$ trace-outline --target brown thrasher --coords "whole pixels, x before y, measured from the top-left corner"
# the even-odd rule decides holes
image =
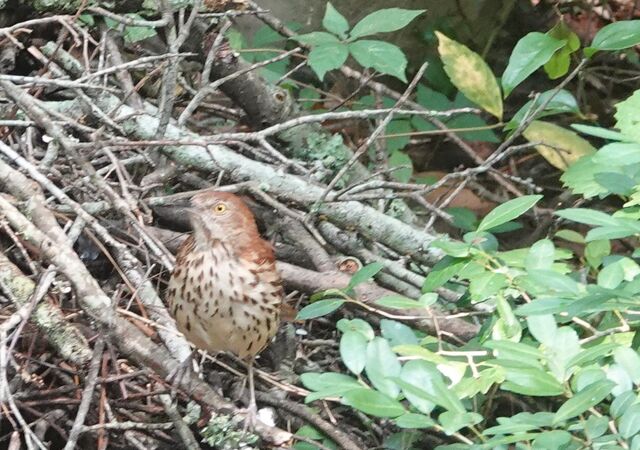
[[[275,335],[279,324],[281,304],[284,296],[281,279],[275,267],[275,259],[271,245],[260,237],[253,214],[243,201],[236,195],[224,192],[206,192],[193,196],[189,210],[193,234],[183,242],[177,253],[176,264],[168,286],[168,304],[180,331],[197,347],[208,352],[229,351],[248,361],[248,372],[250,399],[246,423],[253,424],[257,410],[253,379],[253,362],[255,357]]]

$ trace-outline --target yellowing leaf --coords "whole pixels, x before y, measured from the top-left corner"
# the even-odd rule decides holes
[[[536,145],[536,149],[550,164],[563,171],[583,156],[593,154],[597,150],[590,143],[573,132],[553,124],[541,121],[533,121],[523,133],[524,137],[530,142],[540,142],[544,144]]]
[[[460,43],[450,39],[442,33],[436,32],[439,42],[438,50],[444,64],[444,69],[454,85],[470,100],[501,120],[503,113],[503,106],[501,94],[496,78],[484,60],[479,55]]]

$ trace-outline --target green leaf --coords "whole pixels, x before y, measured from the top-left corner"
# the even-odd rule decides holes
[[[606,377],[617,384],[611,392],[611,394],[614,396],[618,395],[632,388],[632,382],[627,373],[619,364],[613,363],[608,366],[607,369]],[[603,376],[604,379],[604,373]]]
[[[352,277],[348,285],[347,289],[352,289],[360,284],[368,281],[381,271],[384,266],[381,262],[374,262],[364,266],[355,273]]]
[[[362,388],[362,385],[355,379],[346,375],[335,373],[305,373],[301,375],[301,380],[304,386],[313,391],[315,391],[305,397],[305,402],[308,403],[323,398],[340,396],[351,390]]]
[[[477,226],[478,222],[476,214],[470,209],[465,207],[451,207],[444,210],[453,217],[453,225],[459,228],[464,231],[469,231],[474,230]]]
[[[329,33],[323,32],[313,32],[301,35],[297,35],[291,38],[303,44],[307,44],[309,45],[316,46],[328,44],[338,44],[340,43],[339,39],[335,36]]]
[[[592,161],[597,164],[610,164],[622,166],[640,163],[640,143],[617,143],[611,143],[604,146],[599,149],[592,158]]]
[[[537,360],[544,358],[541,352],[538,348],[522,343],[503,340],[490,340],[484,343],[484,346],[493,350],[494,350],[494,355],[499,359],[504,359],[516,361],[519,361],[529,366],[541,368],[541,366]]]
[[[554,214],[565,219],[584,224],[596,226],[617,226],[621,224],[620,219],[615,218],[603,212],[597,210],[585,208],[569,208],[557,211]]]
[[[496,307],[499,317],[496,321],[492,331],[494,339],[511,340],[518,341],[521,339],[522,327],[516,318],[510,305],[503,295],[498,295],[496,298]]]
[[[375,388],[379,391],[392,398],[396,398],[401,390],[390,378],[399,376],[401,371],[401,366],[397,358],[396,354],[392,351],[388,341],[382,337],[377,337],[368,343],[366,351],[366,360],[365,369],[367,376]]]
[[[620,394],[615,398],[611,404],[610,410],[610,414],[615,418],[620,418],[632,405],[637,403],[638,397],[636,393],[632,390],[630,390]]]
[[[615,348],[619,347],[620,344],[612,343],[602,343],[583,350],[576,355],[572,357],[568,364],[569,367],[574,366],[585,366],[597,360],[610,354]]]
[[[525,105],[520,108],[505,127],[505,130],[512,130],[518,127],[528,114],[533,113],[541,105],[546,103],[545,108],[534,117],[539,118],[558,114],[567,113],[579,114],[580,112],[577,101],[573,95],[567,90],[561,90],[557,92],[554,89],[540,94],[536,99],[528,101]]]
[[[627,347],[619,347],[614,352],[614,359],[627,373],[634,384],[640,384],[640,357],[636,351]]]
[[[398,321],[387,319],[382,319],[380,322],[380,327],[383,337],[389,341],[390,345],[394,346],[403,345],[417,345],[418,341],[413,330],[408,326]]]
[[[627,141],[628,139],[626,136],[619,132],[612,130],[604,128],[593,126],[581,124],[572,124],[571,127],[584,134],[597,137],[608,140],[621,141]]]
[[[388,308],[399,309],[421,308],[425,307],[421,303],[415,300],[399,295],[390,295],[379,298],[375,302],[375,304],[381,306]]]
[[[430,110],[443,111],[452,108],[452,103],[445,94],[432,89],[420,83],[417,88],[416,99],[419,104]]]
[[[531,430],[551,425],[553,414],[550,414],[551,418],[545,421],[537,420],[539,416],[548,414],[550,413],[538,413],[534,414],[528,413],[520,413],[512,417],[498,417],[497,420],[500,425],[491,427],[484,430],[483,434],[491,436],[494,435],[518,433],[519,434]]]
[[[589,142],[582,138],[572,131],[563,128],[557,125],[541,121],[533,121],[522,134],[530,143],[541,142],[541,144],[535,146],[536,150],[552,165],[561,170],[565,170],[577,161],[584,156],[593,154],[596,150]]]
[[[404,136],[386,137],[385,139],[387,151],[391,154],[395,153],[396,150],[401,150],[409,144],[410,140],[410,134],[413,130],[410,120],[401,119],[391,120],[387,126],[385,132],[387,136],[394,134],[405,134]],[[395,166],[402,164],[408,165],[410,169],[412,165],[409,158],[408,164],[405,159],[404,162],[398,161]],[[409,176],[412,174],[409,171]],[[389,107],[393,107],[393,103],[392,105]]]
[[[407,81],[405,73],[407,65],[407,61],[406,57],[401,49],[395,45],[383,41],[373,40],[359,40],[349,44],[349,51],[359,64],[366,68],[372,68],[384,74],[392,75],[404,82]]]
[[[401,151],[397,150],[392,153],[389,157],[388,162],[389,167],[394,168],[399,168],[390,173],[391,177],[400,182],[405,183],[409,181],[412,175],[413,171],[413,163],[411,158],[405,153]]]
[[[126,26],[124,33],[124,39],[126,43],[133,43],[156,36],[157,34],[156,30],[152,27],[132,26]]]
[[[640,89],[634,92],[630,97],[616,105],[617,112],[614,114],[617,121],[616,126],[624,136],[640,144]]]
[[[377,391],[369,389],[362,388],[347,392],[342,399],[342,403],[353,407],[367,414],[378,417],[387,417],[392,418],[400,416],[407,413],[401,403]]]
[[[614,263],[612,263],[603,268],[598,274],[597,281],[598,286],[609,289],[614,289],[619,286],[624,279],[624,271],[621,265]]]
[[[504,380],[504,375],[502,370],[496,367],[492,367],[485,370],[480,371],[478,377],[465,377],[453,387],[454,391],[458,397],[462,399],[467,398],[474,398],[478,393],[487,394],[492,387],[492,386],[501,384]]]
[[[367,339],[360,333],[356,331],[348,331],[342,335],[340,342],[340,354],[342,361],[351,372],[357,375],[361,373],[365,366],[366,360]]]
[[[534,285],[541,286],[543,287],[546,295],[553,293],[564,294],[578,294],[580,291],[580,285],[570,277],[566,275],[550,270],[531,269],[523,278],[525,280],[530,282]]]
[[[345,37],[349,27],[348,21],[336,10],[330,2],[327,2],[325,14],[322,23],[325,29],[343,38]]]
[[[503,104],[499,86],[493,74],[487,64],[479,55],[463,45],[451,39],[439,32],[435,32],[439,40],[438,50],[443,61],[445,71],[455,86],[470,100],[501,120],[503,112]]]
[[[632,20],[628,21],[619,21],[608,25],[600,29],[594,38],[590,49],[599,50],[619,50],[632,47],[640,43],[640,20]]]
[[[329,314],[337,309],[345,303],[345,299],[326,299],[314,302],[306,306],[299,311],[296,320],[306,320],[315,318],[323,316]]]
[[[626,197],[632,194],[637,184],[634,179],[623,174],[615,172],[602,172],[594,174],[594,180],[602,186],[607,189],[609,193],[614,194],[621,195]]]
[[[601,380],[586,387],[564,403],[557,411],[553,421],[554,425],[577,416],[583,413],[590,408],[598,404],[608,396],[616,383],[608,380]]]
[[[464,413],[449,411],[447,411],[439,415],[438,419],[445,432],[450,435],[465,427],[469,427],[482,422],[483,418],[480,414],[472,412],[464,412]]]
[[[533,316],[527,317],[528,328],[531,334],[535,337],[537,341],[548,346],[554,341],[557,331],[557,326],[553,315],[535,315]]]
[[[434,427],[435,423],[429,416],[421,414],[411,413],[409,414],[405,414],[395,419],[395,423],[399,428],[416,429],[422,429]]]
[[[573,300],[558,298],[541,298],[533,301],[533,302],[519,306],[515,312],[518,315],[527,317],[537,315],[554,314],[566,311],[566,310],[573,302]]]
[[[413,446],[418,442],[420,435],[416,430],[401,430],[401,431],[388,434],[384,439],[380,448],[387,450],[412,450],[416,447]],[[634,450],[638,449],[630,449]]]
[[[301,427],[296,431],[296,435],[303,436],[313,439],[318,440],[323,438],[323,434],[321,433],[316,429],[308,425],[305,425]]]
[[[426,392],[435,399],[437,395],[436,391],[431,380],[438,379],[443,379],[440,373],[436,368],[435,364],[421,360],[414,360],[406,362],[402,368],[400,377],[403,381],[412,385],[418,387]],[[403,389],[403,393],[409,402],[419,411],[425,414],[429,414],[437,404],[429,400],[423,395],[417,395],[409,389]]]
[[[157,35],[156,28],[140,26],[125,26],[123,32],[125,43],[134,43]],[[107,26],[112,29],[119,29],[122,27],[122,23],[106,17],[104,19]],[[125,17],[135,20],[141,20],[144,18],[138,14],[130,13],[132,14],[125,14]]]
[[[597,183],[594,178],[595,174],[602,170],[601,166],[592,162],[592,156],[585,156],[577,161],[567,169],[560,179],[568,187],[576,194],[581,194],[586,198],[590,198],[599,195],[606,194],[607,190]]]
[[[496,134],[489,128],[491,128],[483,118],[476,114],[456,114],[455,116],[445,121],[447,127],[453,131],[462,139],[469,141],[498,143],[500,140]],[[467,100],[463,106],[454,105],[453,108],[475,107],[475,105]],[[458,91],[458,97],[465,97]],[[469,129],[467,132],[463,129]]]
[[[551,375],[539,369],[528,367],[507,367],[505,374],[506,381],[499,387],[502,389],[524,395],[537,396],[554,396],[562,394],[564,391],[563,386]]]
[[[486,272],[471,279],[469,290],[473,301],[477,302],[485,300],[495,295],[508,285],[508,280],[504,274],[493,272]]]
[[[585,240],[583,235],[573,230],[567,229],[563,229],[556,232],[555,237],[561,239],[571,242],[580,244],[584,244]]]
[[[512,444],[516,442],[522,442],[534,439],[540,433],[519,433],[516,435],[498,436],[494,438],[484,442],[484,445],[494,447],[485,447],[487,448],[498,449],[502,450],[505,445],[509,448],[508,444]],[[470,448],[465,444],[461,444],[461,446],[456,448],[450,449],[446,446],[447,450],[466,450]],[[538,450],[543,450],[541,449],[535,449]],[[443,450],[445,449],[441,447]]]
[[[246,37],[238,30],[234,29],[235,28],[230,28],[225,34],[225,36],[229,45],[233,50],[238,51],[247,48],[248,44]],[[251,60],[250,56],[247,60]]]
[[[588,243],[584,250],[584,255],[587,261],[592,268],[597,269],[602,263],[603,258],[611,253],[611,242],[607,239],[596,241],[592,241]]]
[[[555,247],[552,241],[548,239],[542,239],[531,246],[525,260],[525,267],[527,270],[538,269],[551,269],[554,261]]]
[[[557,380],[566,382],[573,372],[569,370],[570,366],[569,363],[572,358],[580,353],[581,349],[578,336],[575,329],[565,326],[557,329],[553,336],[549,341],[545,342],[545,346],[543,350],[547,361],[547,366]]]
[[[341,43],[335,43],[331,44],[322,44],[315,47],[310,51],[308,58],[308,63],[322,82],[326,73],[331,70],[336,69],[342,66],[348,57],[348,50],[347,46]]]
[[[456,241],[450,240],[446,238],[437,239],[431,242],[432,247],[441,249],[447,255],[460,258],[465,257],[469,255],[470,245],[467,243]]]
[[[435,404],[443,407],[448,410],[458,412],[464,412],[466,411],[461,401],[455,395],[445,384],[440,377],[433,377],[431,380],[430,393],[422,387],[424,386],[417,386],[398,378],[393,379],[402,389],[404,394],[414,395]]]
[[[341,319],[336,323],[338,330],[344,333],[351,332],[357,332],[363,335],[367,340],[367,341],[372,340],[375,336],[374,330],[369,323],[361,319]]]
[[[567,74],[570,66],[571,59],[571,55],[572,51],[565,45],[554,54],[544,66],[544,69],[550,79],[554,80],[559,78]]]
[[[257,30],[253,36],[251,43],[251,48],[256,48],[275,47],[271,44],[279,43],[284,45],[285,38],[279,33],[269,26],[267,25],[263,25]],[[296,26],[293,28],[297,29],[301,28]]]
[[[568,449],[572,439],[572,435],[568,432],[564,430],[552,430],[550,431],[546,431],[540,434],[533,442],[533,449],[556,450],[563,450]]]
[[[609,226],[607,227],[603,227],[595,228],[588,232],[586,237],[586,241],[609,239],[620,239],[635,235],[638,231],[628,226]]]
[[[536,204],[543,196],[541,195],[529,195],[513,199],[497,207],[487,214],[478,227],[477,231],[486,231],[490,229],[503,224],[520,216]]]
[[[585,424],[585,432],[588,438],[592,440],[604,434],[608,430],[609,422],[610,418],[606,416],[597,417],[592,414],[587,420]]]
[[[580,41],[578,36],[568,27],[564,21],[559,21],[547,34],[556,39],[565,41],[565,45],[554,54],[544,67],[546,74],[552,79],[556,79],[565,75],[568,71],[570,64],[570,55],[580,48]]]
[[[95,24],[95,20],[93,16],[89,14],[82,14],[78,16],[78,20],[90,27],[93,27]]]
[[[433,266],[425,279],[422,289],[423,292],[431,292],[443,285],[458,273],[469,261],[464,258],[455,258],[447,256]]]
[[[431,351],[426,348],[419,345],[396,345],[393,349],[396,353],[402,356],[407,356],[418,358],[430,362],[437,364],[441,364],[445,365],[449,362],[447,359]]]
[[[620,434],[623,438],[628,439],[640,432],[640,404],[634,404],[629,407],[625,412],[620,419],[619,423],[618,430]]]
[[[412,10],[397,8],[386,8],[374,12],[368,15],[358,22],[353,28],[350,33],[350,38],[357,38],[374,34],[395,31],[403,28],[411,22],[416,17],[426,10]]]
[[[531,32],[519,40],[510,56],[508,64],[502,77],[502,84],[505,98],[510,94],[512,90],[536,70],[544,65],[553,55],[557,50],[564,46],[566,41],[556,39],[543,33],[535,32]]]
[[[438,299],[438,294],[436,293],[426,293],[421,295],[418,301],[422,306],[423,307],[428,307],[436,303]]]
[[[307,388],[314,391],[321,390],[331,387],[343,387],[349,389],[363,387],[355,378],[342,374],[329,372],[323,373],[308,372],[302,374],[300,377],[303,385]]]

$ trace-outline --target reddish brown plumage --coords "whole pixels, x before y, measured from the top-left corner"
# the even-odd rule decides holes
[[[234,194],[222,192],[207,192],[193,196],[190,214],[194,232],[181,246],[177,255],[176,266],[168,286],[168,303],[179,329],[194,345],[209,352],[230,351],[241,357],[252,357],[262,350],[276,333],[283,294],[281,279],[276,270],[274,254],[270,245],[260,237],[253,214],[242,200]]]

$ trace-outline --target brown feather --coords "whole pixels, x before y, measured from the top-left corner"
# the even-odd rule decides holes
[[[255,355],[262,350],[276,333],[284,294],[281,279],[276,269],[273,247],[260,237],[253,214],[243,201],[234,194],[218,192],[205,192],[192,197],[192,207],[194,233],[182,243],[177,254],[176,265],[168,287],[168,304],[179,328],[192,343],[207,351],[229,350],[242,357]]]

